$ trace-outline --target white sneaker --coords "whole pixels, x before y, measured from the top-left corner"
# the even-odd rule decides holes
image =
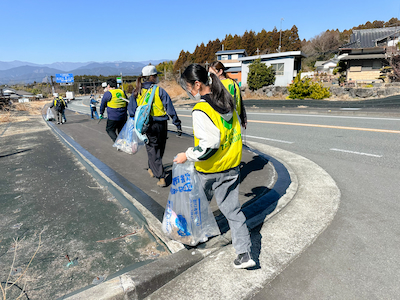
[[[253,267],[257,264],[255,262],[252,258],[250,253],[248,252],[240,254],[239,254],[235,260],[234,261],[234,267],[239,269],[243,269]]]

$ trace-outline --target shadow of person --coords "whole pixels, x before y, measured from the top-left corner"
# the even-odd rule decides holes
[[[262,240],[261,229],[263,225],[262,223],[254,228],[250,231],[250,236],[252,245],[251,248],[251,255],[256,264],[254,267],[248,268],[248,270],[252,270],[261,269],[260,261],[259,259],[261,251],[262,245]]]
[[[165,174],[165,178],[166,184],[167,187],[171,185],[172,183],[172,171],[173,163],[163,164]]]
[[[253,156],[252,160],[246,163],[247,162],[241,162],[240,167],[240,183],[242,183],[251,172],[262,170],[267,163],[268,165],[268,160],[258,155],[254,155],[256,156]]]

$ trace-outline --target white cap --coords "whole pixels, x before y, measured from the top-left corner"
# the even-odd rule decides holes
[[[107,82],[103,82],[102,85],[103,88],[106,88],[108,86]]]
[[[57,93],[53,93],[54,98],[55,97],[59,97],[59,94]]]
[[[157,74],[159,74],[159,72],[157,72],[157,70],[155,66],[151,65],[149,65],[145,66],[142,70],[142,76],[149,76]]]

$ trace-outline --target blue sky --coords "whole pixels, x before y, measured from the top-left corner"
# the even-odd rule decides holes
[[[163,59],[177,59],[181,50],[193,52],[197,44],[218,38],[222,40],[228,33],[241,35],[247,30],[258,32],[264,29],[270,32],[275,26],[279,30],[282,17],[282,30],[289,29],[294,25],[298,26],[300,39],[309,39],[328,29],[348,29],[368,21],[380,20],[387,21],[394,16],[400,19],[400,2],[392,0],[374,1],[370,0],[337,2],[320,0],[298,1],[239,1],[235,0],[221,1],[204,0],[200,1],[148,1],[122,0],[118,1],[88,0],[45,1],[41,0],[2,0],[0,26],[1,30],[0,61],[9,61],[18,60],[41,64],[58,62],[117,61],[139,61]]]

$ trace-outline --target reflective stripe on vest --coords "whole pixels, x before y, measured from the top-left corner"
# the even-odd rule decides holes
[[[235,81],[229,78],[228,78],[221,80],[221,81],[224,86],[229,92],[232,96],[235,101],[236,107],[236,109],[239,115],[241,114],[241,98],[240,89]]]
[[[125,96],[124,92],[120,89],[110,89],[109,92],[110,92],[112,96],[111,100],[107,102],[107,106],[110,108],[122,108],[127,106],[127,102],[119,98],[121,97],[125,97]]]
[[[154,97],[152,105],[151,114],[151,116],[155,116],[157,117],[166,115],[166,112],[163,104],[161,99],[159,95],[159,87],[157,86]],[[141,92],[138,96],[136,100],[138,106],[144,105],[148,103],[150,96],[152,91],[142,88]]]
[[[215,173],[224,171],[235,167],[240,164],[242,155],[242,144],[240,123],[238,120],[238,116],[236,111],[233,112],[232,120],[228,121],[224,120],[221,115],[217,112],[206,102],[199,102],[194,106],[193,111],[198,110],[206,113],[220,132],[220,146],[216,153],[206,160],[195,162],[195,167],[199,172],[208,173]],[[194,142],[195,147],[199,145],[199,140],[195,135]]]

